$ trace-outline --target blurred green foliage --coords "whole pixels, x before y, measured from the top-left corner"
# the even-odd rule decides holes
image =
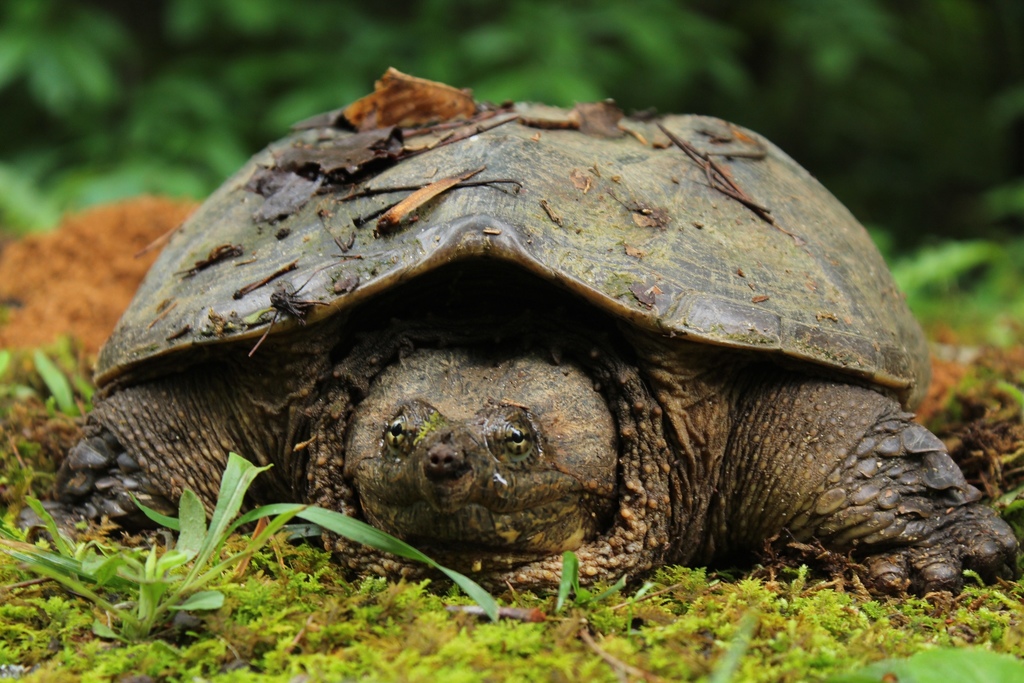
[[[934,337],[942,329],[954,331],[956,339],[963,344],[989,343],[1003,346],[1024,341],[1024,238],[999,241],[990,240],[949,240],[938,244],[922,246],[912,253],[894,258],[891,263],[892,273],[907,298],[908,306]]]
[[[145,192],[203,197],[263,144],[282,135],[291,122],[361,97],[389,64],[413,74],[473,88],[480,99],[539,99],[560,105],[612,96],[625,108],[699,112],[722,116],[764,133],[814,173],[866,223],[887,233],[895,250],[902,250],[927,236],[1002,239],[1020,229],[1024,213],[1024,4],[1016,0],[733,0],[563,0],[436,0],[359,3],[318,0],[5,0],[0,6],[0,108],[5,118],[0,147],[0,224],[11,230],[51,225],[64,210]]]

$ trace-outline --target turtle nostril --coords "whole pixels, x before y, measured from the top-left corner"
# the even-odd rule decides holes
[[[427,477],[433,479],[439,479],[454,478],[461,474],[464,469],[465,457],[461,450],[451,444],[449,440],[434,444],[428,451],[424,467]]]

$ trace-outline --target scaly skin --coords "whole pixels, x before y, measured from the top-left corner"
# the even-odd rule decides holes
[[[636,574],[663,563],[670,542],[668,525],[672,501],[668,488],[671,452],[661,430],[661,409],[651,397],[636,367],[625,362],[607,336],[549,319],[502,317],[488,320],[398,323],[379,333],[369,334],[333,368],[331,385],[315,419],[311,457],[309,500],[321,506],[364,517],[379,516],[381,523],[417,538],[437,561],[473,573],[483,585],[550,588],[558,584],[562,553],[549,551],[576,547],[583,581],[615,581],[625,573]],[[534,524],[538,544],[495,543],[485,515],[472,522],[456,520],[432,540],[422,527],[398,529],[398,502],[376,477],[386,478],[415,498],[442,501],[445,508],[465,492],[437,494],[437,485],[426,483],[432,442],[408,470],[381,465],[386,427],[401,405],[432,406],[457,426],[451,442],[486,438],[473,423],[488,414],[488,404],[523,409],[537,421],[541,439],[557,439],[538,469],[532,468],[542,491],[532,491],[517,480],[512,500],[491,503],[507,509],[542,500],[548,508],[517,514],[516,524]],[[424,575],[424,567],[326,535],[325,542],[347,566],[358,572],[413,577]],[[553,477],[578,489],[577,500],[548,501],[546,488]],[[493,465],[493,455],[464,451],[465,457],[479,459],[481,473]],[[554,534],[549,519],[558,509],[569,532]],[[492,479],[474,477],[481,487],[490,488]],[[510,483],[514,468],[497,472]],[[531,533],[523,525],[519,535],[527,539]],[[472,494],[486,499],[487,490]]]
[[[308,431],[304,410],[315,397],[312,389],[327,367],[325,335],[335,334],[331,327],[321,327],[296,338],[270,339],[254,361],[247,357],[248,347],[236,347],[173,373],[108,388],[88,417],[83,440],[69,451],[57,474],[56,494],[72,517],[94,519],[104,516],[129,527],[147,523],[131,501],[131,493],[150,507],[172,515],[184,487],[194,491],[210,511],[215,507],[221,478],[230,450],[242,454],[259,465],[274,464],[272,474],[258,478],[249,492],[253,502],[301,502],[305,486],[305,461],[293,453],[293,447]]]
[[[894,401],[866,388],[769,370],[744,387],[725,461],[722,525],[708,531],[719,539],[719,552],[728,553],[755,546],[784,529],[800,541],[815,538],[834,551],[850,552],[867,565],[870,587],[881,592],[959,590],[962,585],[962,569],[976,570],[986,581],[1014,576],[1018,544],[1009,526],[979,501],[981,493],[968,484],[940,441]]]
[[[337,330],[309,331],[304,343],[269,348],[266,374],[249,373],[229,357],[168,377],[119,389],[100,403],[90,420],[87,438],[72,450],[59,473],[58,488],[77,511],[123,519],[129,516],[128,490],[170,506],[187,484],[211,507],[223,457],[229,448],[278,465],[252,494],[252,502],[305,501],[352,514],[422,544],[444,563],[473,572],[485,585],[550,588],[557,584],[563,549],[576,549],[584,582],[615,580],[666,563],[719,563],[746,556],[776,534],[788,531],[798,540],[816,538],[832,550],[850,553],[868,568],[868,587],[879,592],[960,590],[963,568],[975,569],[985,580],[1013,576],[1018,546],[1009,527],[984,506],[936,437],[912,421],[896,402],[871,389],[796,373],[736,352],[639,335],[629,340],[641,359],[639,367],[622,359],[617,343],[586,331],[570,334],[549,321],[515,319],[501,324],[398,323],[365,337],[331,367],[324,338]],[[425,569],[328,535],[324,541],[346,565],[359,572],[417,577]],[[496,439],[500,424],[528,425],[542,457],[514,463]],[[411,419],[408,451],[389,450],[386,430],[400,414]],[[495,341],[516,338],[525,329],[537,336],[532,343]]]

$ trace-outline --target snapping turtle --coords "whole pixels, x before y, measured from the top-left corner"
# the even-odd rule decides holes
[[[101,390],[82,441],[72,449],[58,473],[58,496],[83,514],[131,520],[130,491],[152,506],[167,508],[188,486],[211,508],[229,451],[275,467],[250,490],[251,503],[304,501],[358,516],[485,580],[522,586],[555,584],[563,550],[577,551],[584,581],[610,580],[670,562],[699,563],[737,559],[782,531],[862,559],[874,590],[959,589],[963,567],[990,579],[1014,573],[1018,542],[951,461],[942,442],[904,412],[921,397],[929,380],[926,343],[865,231],[838,201],[782,151],[749,130],[705,116],[624,117],[610,101],[561,109],[536,105],[480,105],[462,91],[389,71],[374,94],[347,108],[316,117],[254,157],[174,234],[101,353],[96,374]],[[327,536],[326,544],[354,570],[396,575],[420,571],[397,558]]]

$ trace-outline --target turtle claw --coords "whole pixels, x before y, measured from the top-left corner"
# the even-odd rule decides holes
[[[913,416],[894,408],[881,414],[837,465],[790,529],[803,538],[814,536],[833,549],[852,552],[852,556],[867,567],[867,587],[888,594],[961,590],[964,570],[972,570],[986,582],[1016,576],[1018,543],[1010,527],[983,501],[981,492],[967,481],[940,439],[912,420]]]
[[[999,578],[1014,579],[1019,575],[1017,560],[1019,546],[1016,538],[1010,527],[998,517],[992,509],[980,505],[962,510],[960,523],[950,530],[956,545],[964,551],[962,556],[964,568],[974,570],[987,582],[992,582]]]
[[[947,523],[934,531],[930,537],[916,544],[868,557],[864,563],[867,568],[869,587],[882,594],[899,594],[909,592],[921,595],[937,591],[959,592],[963,585],[963,570],[968,569],[976,572],[988,584],[999,578],[1011,579],[1017,576],[1016,558],[1018,543],[1010,529],[990,508],[975,504],[952,512]]]
[[[888,554],[872,556],[865,563],[868,575],[867,585],[873,590],[883,594],[894,595],[906,592],[910,585],[908,575],[906,559],[903,552],[897,552]]]

